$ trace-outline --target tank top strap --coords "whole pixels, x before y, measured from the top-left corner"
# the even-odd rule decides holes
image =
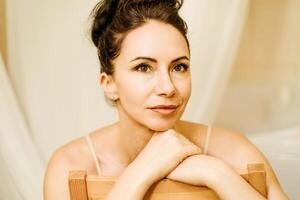
[[[205,140],[204,147],[204,155],[206,155],[208,150],[209,143],[211,135],[212,127],[211,125],[208,125],[207,128]]]
[[[91,153],[96,166],[97,172],[100,177],[101,173],[101,172],[99,160],[97,158],[94,146],[92,143],[90,135],[89,134],[85,136],[87,144]]]

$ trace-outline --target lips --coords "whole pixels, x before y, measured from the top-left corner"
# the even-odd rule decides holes
[[[162,115],[169,115],[175,112],[178,106],[179,105],[157,105],[153,107],[149,107],[149,109],[151,109],[153,111]]]
[[[150,107],[150,109],[173,109],[179,107],[176,105],[156,105],[158,106]]]

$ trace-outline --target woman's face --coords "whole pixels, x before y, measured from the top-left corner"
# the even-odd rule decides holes
[[[115,69],[113,77],[113,81],[115,85],[116,92],[119,97],[117,105],[119,112],[124,112],[121,114],[129,115],[130,118],[154,131],[164,131],[173,127],[175,123],[179,120],[185,109],[191,93],[191,80],[189,67],[190,63],[189,61],[190,57],[187,44],[183,36],[177,29],[170,25],[154,20],[150,20],[144,25],[128,33],[122,44],[120,55],[114,61],[114,65]]]

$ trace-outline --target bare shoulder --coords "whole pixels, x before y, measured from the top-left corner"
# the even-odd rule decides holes
[[[264,156],[254,144],[250,142],[244,134],[237,131],[219,127],[212,127],[210,143],[209,142],[208,154],[221,158],[225,161],[229,162],[236,167],[242,168],[247,167],[246,164],[247,163],[265,162],[266,160]]]
[[[248,164],[253,163],[264,163],[267,175],[267,184],[269,196],[268,199],[278,199],[279,196],[282,199],[288,199],[282,190],[275,173],[270,164],[266,158],[260,150],[251,142],[248,139],[244,134],[237,131],[232,130],[220,127],[212,127],[211,132],[211,136],[209,141],[208,154],[209,155],[220,159],[230,166],[234,168],[237,172],[242,173],[246,171]],[[190,123],[189,127],[193,127],[192,135],[196,135],[203,140],[206,136],[207,126],[200,124],[194,123]],[[199,146],[202,144],[198,144]]]
[[[185,121],[180,122],[182,132],[193,142],[199,146],[203,148],[206,141],[208,142],[208,154],[215,157],[222,159],[224,161],[229,163],[235,167],[239,168],[243,168],[247,167],[245,163],[263,162],[266,160],[262,153],[257,149],[255,145],[250,142],[245,135],[239,132],[232,130],[224,128],[212,126],[209,140],[206,140],[208,129],[208,125],[201,124]]]
[[[210,150],[209,149],[209,154],[220,158],[230,165],[236,169],[242,169],[247,167],[247,164],[254,163],[264,163],[266,172],[266,182],[268,190],[268,199],[288,199],[288,198],[282,189],[274,171],[271,165],[267,159],[259,149],[251,142],[248,139],[244,134],[236,131],[218,127],[214,127],[213,131]]]
[[[83,138],[79,138],[59,148],[54,152],[49,161],[47,167],[44,179],[44,200],[61,199],[69,199],[68,186],[68,175],[70,170],[77,170],[84,169],[84,164],[79,165],[78,159],[82,158],[83,162],[81,163],[86,163],[83,155],[84,151]],[[75,156],[77,152],[78,157]]]
[[[180,124],[181,131],[185,133],[183,134],[190,139],[194,143],[203,148],[205,142],[208,142],[208,155],[216,157],[224,161],[229,164],[233,167],[237,169],[247,169],[247,163],[267,162],[264,156],[255,145],[250,142],[245,135],[239,132],[232,130],[224,128],[212,126],[209,140],[206,140],[208,129],[208,125],[201,124],[185,121],[181,121]]]
[[[181,120],[178,124],[178,128],[181,133],[191,141],[195,144],[202,148],[203,148],[204,142],[206,136],[207,126],[203,124],[200,124],[188,121]]]
[[[44,200],[61,199],[69,199],[68,182],[68,176],[70,171],[75,170],[84,170],[88,172],[93,172],[94,165],[93,160],[88,145],[87,145],[85,137],[80,137],[58,148],[52,155],[48,163],[44,179]],[[93,131],[91,134],[98,132],[105,131],[105,128],[104,128]]]

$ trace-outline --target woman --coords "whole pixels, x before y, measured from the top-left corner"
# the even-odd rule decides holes
[[[227,130],[203,125],[180,120],[191,93],[190,58],[189,44],[186,36],[187,28],[185,23],[177,13],[183,3],[178,0],[104,0],[97,5],[93,11],[92,40],[97,48],[101,66],[99,81],[109,101],[115,105],[119,114],[119,121],[111,125],[94,131],[86,137],[80,138],[67,144],[56,151],[49,162],[45,178],[44,193],[44,198],[48,200],[56,199],[68,199],[68,171],[73,170],[85,170],[90,174],[97,174],[115,176],[119,178],[106,199],[111,200],[127,200],[142,199],[149,188],[153,183],[165,177],[189,184],[210,186],[223,199],[233,200],[238,199],[248,200],[265,199],[248,184],[239,174],[245,172],[249,163],[265,163],[267,174],[268,200],[288,199],[282,190],[270,165],[263,155],[241,134]]]

